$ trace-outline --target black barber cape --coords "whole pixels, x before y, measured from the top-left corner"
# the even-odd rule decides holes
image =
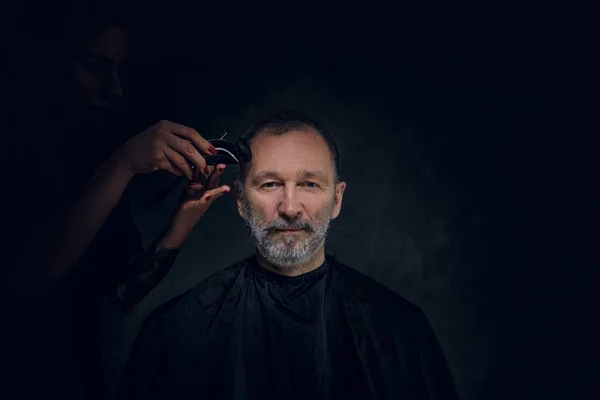
[[[159,309],[148,319],[133,348],[123,378],[120,395],[122,399],[261,399],[458,399],[445,356],[422,310],[382,285],[327,255],[324,264],[315,270],[300,276],[286,277],[266,270],[259,265],[254,256],[215,274]]]

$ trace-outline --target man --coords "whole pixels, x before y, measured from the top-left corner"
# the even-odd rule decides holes
[[[247,132],[246,138],[251,145],[252,158],[249,164],[241,167],[236,186],[238,212],[245,222],[256,245],[256,254],[212,276],[159,309],[149,318],[133,349],[123,378],[121,395],[123,399],[180,399],[192,397],[214,399],[457,399],[456,391],[442,350],[422,311],[389,289],[325,254],[324,245],[330,222],[340,214],[346,183],[340,181],[338,148],[331,134],[306,117],[292,112],[281,112],[262,121]]]
[[[44,14],[44,19],[56,25],[38,35],[40,45],[30,47],[42,62],[35,75],[44,78],[23,97],[28,102],[7,132],[15,142],[8,146],[13,153],[2,170],[8,176],[3,182],[13,195],[7,227],[9,247],[3,253],[5,295],[10,296],[10,301],[1,302],[9,309],[3,314],[9,321],[10,350],[4,359],[11,374],[8,381],[19,388],[21,397],[29,398],[41,393],[60,398],[103,398],[103,366],[101,362],[100,335],[104,328],[100,316],[101,300],[109,295],[123,310],[131,310],[165,277],[173,265],[181,248],[197,222],[215,200],[230,189],[218,184],[225,165],[207,167],[203,155],[215,154],[209,143],[192,128],[163,120],[122,143],[114,132],[121,123],[116,115],[124,95],[119,72],[129,53],[129,31],[109,6],[102,3],[102,9],[84,10],[62,26],[57,20]],[[136,174],[164,170],[191,178],[186,193],[165,230],[145,249],[129,208],[127,187]],[[205,188],[198,180],[202,170],[211,176]]]

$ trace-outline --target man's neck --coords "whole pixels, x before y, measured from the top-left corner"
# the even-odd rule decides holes
[[[315,254],[307,263],[301,264],[290,269],[286,270],[279,268],[266,260],[258,250],[256,252],[256,257],[258,262],[260,266],[272,272],[282,275],[292,277],[301,275],[312,271],[316,269],[322,265],[325,260],[325,256],[324,247],[322,247]]]

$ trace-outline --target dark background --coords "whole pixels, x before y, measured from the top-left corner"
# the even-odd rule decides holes
[[[212,5],[183,6],[172,2],[159,6],[133,5],[132,51],[126,71],[127,122],[131,135],[164,118],[194,127],[206,138],[220,137],[224,128],[232,140],[264,114],[282,108],[297,108],[320,120],[333,131],[341,150],[341,175],[348,184],[340,217],[333,223],[326,249],[344,262],[383,283],[424,309],[444,348],[462,399],[538,398],[576,391],[578,387],[566,387],[570,350],[555,346],[555,340],[572,339],[571,326],[560,322],[570,302],[556,299],[562,259],[554,254],[556,242],[546,240],[563,221],[553,207],[565,193],[565,162],[557,169],[557,151],[565,158],[569,150],[563,139],[549,133],[559,120],[547,111],[561,85],[549,67],[557,46],[539,14],[521,10],[455,8],[426,10],[349,7],[310,9],[302,3],[282,3],[275,7],[225,5],[221,10]],[[146,316],[161,304],[254,251],[236,210],[233,194],[220,199],[201,220],[170,274],[133,313],[124,315],[107,303],[105,340],[109,385],[114,390],[130,345]],[[140,177],[132,184],[133,211],[147,245],[164,227],[177,199],[176,193],[154,211],[143,207],[142,199],[170,179],[158,173]],[[223,183],[232,184],[237,169],[229,167]],[[560,294],[569,297],[569,285],[561,285]],[[564,189],[546,192],[550,185]]]

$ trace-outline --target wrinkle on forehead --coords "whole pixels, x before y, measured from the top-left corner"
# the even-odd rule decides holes
[[[280,135],[269,134],[270,130],[261,131],[254,139],[251,145],[254,161],[259,158],[270,160],[284,158],[280,151],[284,147],[289,150],[290,143],[285,141],[290,140],[294,140],[293,145],[306,146],[301,151],[310,148],[310,155],[319,155],[315,159],[301,158],[305,161],[303,169],[314,170],[317,165],[322,166],[332,164],[335,170],[335,163],[333,156],[325,139],[317,132],[311,128],[307,128],[303,130],[292,130]],[[303,157],[306,155],[288,151],[285,158],[291,161],[298,161],[299,156]],[[251,162],[251,165],[256,166],[255,162]],[[322,160],[327,159],[325,163]]]

